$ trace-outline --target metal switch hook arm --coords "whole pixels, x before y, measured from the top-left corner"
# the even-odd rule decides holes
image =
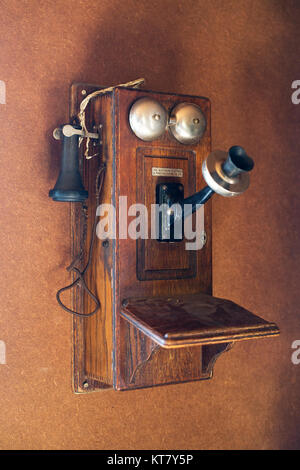
[[[53,137],[57,140],[62,140],[64,135],[66,137],[71,137],[75,135],[92,139],[100,139],[100,137],[99,133],[97,133],[85,132],[81,127],[72,125],[70,124],[66,124],[61,127],[55,128],[53,132]],[[99,126],[100,128],[103,126]]]

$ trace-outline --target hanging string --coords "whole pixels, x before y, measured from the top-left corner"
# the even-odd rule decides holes
[[[80,255],[75,258],[67,268],[67,272],[74,271],[77,275],[76,279],[70,284],[62,288],[57,292],[56,297],[59,304],[65,311],[79,317],[89,317],[93,315],[100,309],[101,305],[99,300],[90,290],[87,286],[84,276],[90,265],[92,258],[93,249],[95,240],[97,220],[97,211],[95,211],[95,216],[92,231],[89,251],[88,258],[86,265],[82,271],[81,271],[74,265],[82,258],[83,254],[83,249],[80,250]],[[64,291],[69,290],[80,284],[84,291],[91,297],[95,304],[95,307],[93,311],[89,313],[81,313],[73,310],[64,305],[60,298],[60,296]],[[98,207],[100,203],[100,199],[104,178],[106,167],[105,163],[102,163],[98,171],[96,178],[96,207]]]
[[[80,105],[80,110],[78,114],[78,119],[84,133],[89,133],[86,126],[85,115],[85,111],[87,106],[91,99],[102,94],[112,91],[118,87],[132,87],[134,88],[139,86],[146,81],[143,77],[129,82],[109,87],[93,92],[87,96],[83,99]],[[88,136],[86,139],[84,155],[86,159],[91,159],[98,154],[93,155],[89,155],[88,150],[89,152],[89,145],[90,139]],[[82,136],[79,140],[79,147],[83,140],[83,139]]]

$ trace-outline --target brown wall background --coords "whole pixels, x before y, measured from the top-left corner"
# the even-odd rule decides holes
[[[291,82],[300,78],[299,62],[300,48],[300,3],[296,0],[151,0],[55,0],[1,0],[1,18],[0,80],[6,81],[7,105],[0,105],[1,173],[0,197],[1,211],[1,296],[0,337],[7,345],[7,365],[0,365],[0,448],[5,449],[250,449],[300,448],[300,367],[291,363],[291,343],[300,337],[299,306],[298,188],[300,107],[291,103]],[[216,196],[213,203],[213,246],[214,294],[232,299],[254,312],[278,323],[282,331],[281,337],[240,343],[217,361],[214,379],[209,381],[121,393],[106,391],[80,396],[73,394],[71,388],[71,318],[56,305],[55,291],[69,280],[65,267],[70,260],[69,206],[52,202],[47,195],[56,180],[60,157],[51,130],[67,120],[70,83],[80,81],[109,86],[143,76],[147,78],[147,89],[207,96],[212,100],[213,148],[225,149],[234,144],[242,144],[257,161],[250,189],[242,197],[230,200]]]

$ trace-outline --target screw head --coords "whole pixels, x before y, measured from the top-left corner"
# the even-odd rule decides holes
[[[84,381],[82,385],[83,387],[83,388],[87,389],[89,386],[89,384],[86,380],[85,383]]]
[[[61,140],[62,138],[62,132],[60,128],[55,128],[53,132],[53,136],[55,140]]]
[[[207,241],[207,235],[205,231],[202,231],[200,239],[202,243],[203,247],[206,243]]]

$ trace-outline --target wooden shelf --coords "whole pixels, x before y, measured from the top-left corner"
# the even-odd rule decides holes
[[[152,340],[164,348],[173,348],[191,346],[195,346],[237,341],[262,337],[278,335],[279,329],[276,324],[267,321],[253,314],[247,310],[231,301],[210,296],[201,293],[184,296],[152,298],[133,298],[124,300],[121,311],[121,316],[145,334]]]

